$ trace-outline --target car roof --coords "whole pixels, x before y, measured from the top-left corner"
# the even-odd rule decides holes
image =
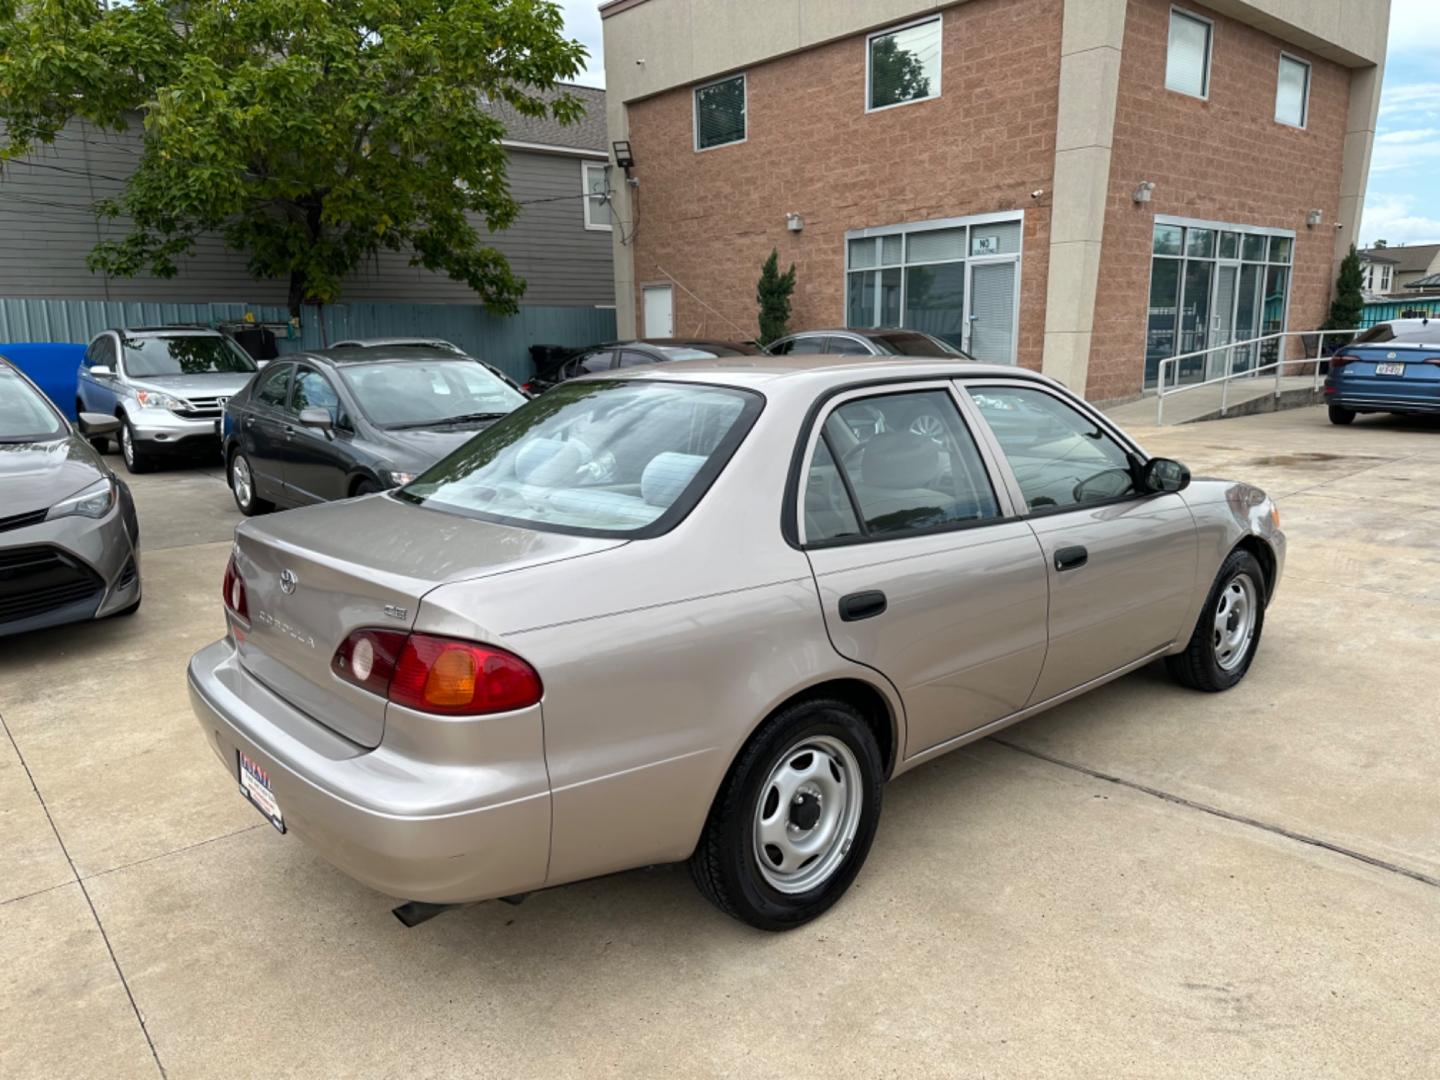
[[[309,350],[280,357],[281,362],[309,359],[319,360],[337,366],[444,359],[449,360],[470,360],[481,363],[477,358],[445,348],[404,345],[381,346],[358,348],[340,346],[319,350]]]
[[[660,338],[633,338],[606,342],[577,349],[577,353],[597,349],[614,348],[633,346],[705,348],[711,346],[715,346],[738,350],[745,349],[757,351],[755,346],[747,342],[717,339],[695,338]]]
[[[833,328],[798,331],[785,335],[786,338],[839,335],[849,335],[864,338],[875,338],[899,334],[903,335],[908,334],[929,337],[934,336],[918,330],[907,328],[858,328],[837,327]]]
[[[181,336],[207,336],[224,337],[221,332],[212,328],[198,325],[175,325],[171,326],[124,326],[110,327],[100,333],[115,332],[130,337]]]
[[[443,338],[421,335],[406,335],[401,336],[350,338],[332,344],[330,348],[345,348],[349,347],[370,348],[389,346],[407,346],[428,347],[432,344],[442,344],[446,346],[454,345]]]
[[[1060,382],[1023,367],[982,363],[961,358],[865,357],[835,355],[765,356],[676,361],[657,367],[639,367],[588,375],[584,379],[683,381],[757,389],[780,384],[809,386],[817,390],[852,385],[905,379],[1016,378],[1064,388]]]

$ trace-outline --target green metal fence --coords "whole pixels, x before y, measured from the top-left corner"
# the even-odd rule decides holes
[[[414,335],[446,339],[521,380],[532,371],[528,348],[536,343],[577,347],[616,338],[616,321],[614,308],[526,306],[516,316],[496,317],[477,305],[437,305],[362,303],[304,308],[300,329],[288,329],[288,311],[281,306],[234,303],[203,304],[16,299],[0,299],[0,342],[87,342],[103,328],[120,326],[241,323],[249,317],[276,330],[281,352],[318,348],[345,338]]]
[[[1368,328],[1382,322],[1400,318],[1417,317],[1421,315],[1440,316],[1440,297],[1432,298],[1368,303],[1364,305],[1360,324],[1362,328]]]

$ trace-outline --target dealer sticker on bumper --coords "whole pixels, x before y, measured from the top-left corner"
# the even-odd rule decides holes
[[[268,773],[242,751],[237,750],[238,762],[238,772],[241,794],[265,816],[276,829],[282,833],[286,831],[282,814],[271,788]]]

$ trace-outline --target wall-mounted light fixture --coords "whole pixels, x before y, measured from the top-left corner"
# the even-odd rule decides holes
[[[612,143],[616,165],[623,169],[628,180],[635,163],[632,150],[628,140],[619,140]]]
[[[1155,185],[1154,181],[1142,181],[1132,194],[1133,201],[1137,204],[1145,204],[1150,202]]]
[[[798,233],[802,231],[804,227],[804,219],[799,213],[791,212],[786,214],[786,222],[788,230],[794,233]]]
[[[1307,213],[1306,223],[1307,227],[1314,228],[1322,224],[1323,220],[1323,212],[1319,209],[1312,209]]]

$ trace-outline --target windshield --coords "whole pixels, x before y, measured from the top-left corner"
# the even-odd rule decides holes
[[[398,493],[407,501],[498,521],[560,531],[622,535],[653,534],[670,526],[695,504],[748,430],[762,405],[758,395],[733,389],[663,382],[582,381],[562,384],[479,435]]]
[[[919,357],[953,357],[964,356],[961,352],[943,341],[919,332],[897,332],[870,336],[870,340],[884,352],[888,354]]]
[[[258,369],[252,359],[229,339],[221,336],[195,335],[126,338],[124,342],[124,360],[126,373],[133,378],[220,373],[252,373]]]
[[[476,360],[454,358],[338,366],[342,376],[370,420],[383,427],[420,427],[502,416],[514,410],[527,400],[524,395]]]
[[[65,430],[58,415],[45,398],[13,370],[0,364],[0,442],[28,442],[57,437],[63,434]]]

